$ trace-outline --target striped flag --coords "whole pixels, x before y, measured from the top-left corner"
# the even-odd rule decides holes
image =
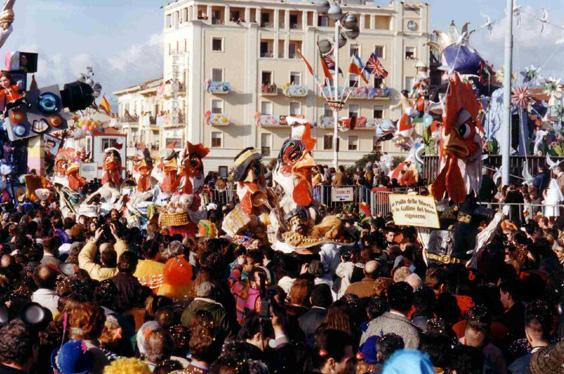
[[[308,70],[313,77],[314,73],[314,72],[312,67],[308,60],[303,55],[299,49],[297,51],[298,56],[304,61]]]
[[[378,78],[385,78],[388,76],[388,72],[385,69],[382,64],[379,60],[375,53],[372,53],[369,58],[366,64],[365,69],[367,71],[371,74],[373,74]]]
[[[103,96],[98,106],[100,108],[107,114],[109,115],[112,111],[112,109],[111,105],[105,96]]]
[[[352,58],[351,64],[349,66],[349,73],[357,75],[361,77],[365,83],[368,83],[368,80],[370,76],[370,72],[367,71],[360,57],[356,54],[354,54]]]

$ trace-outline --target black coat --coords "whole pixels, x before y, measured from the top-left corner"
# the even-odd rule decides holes
[[[321,324],[325,318],[327,314],[327,309],[323,308],[314,307],[302,315],[298,319],[299,327],[303,332],[305,336],[305,342],[308,347],[313,347],[314,340],[314,336],[317,329]]]

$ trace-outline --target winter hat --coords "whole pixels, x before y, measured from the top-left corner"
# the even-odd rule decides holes
[[[397,351],[389,358],[384,367],[383,374],[434,374],[435,372],[434,368],[428,356],[420,351],[404,349]]]
[[[191,282],[193,273],[192,265],[185,259],[184,255],[180,255],[169,259],[165,264],[163,271],[163,283],[175,286],[179,286],[184,285]]]
[[[81,340],[69,340],[57,350],[55,350],[51,356],[51,364],[56,373],[63,374],[87,374],[91,372],[94,360],[92,352],[88,350],[85,342]]]

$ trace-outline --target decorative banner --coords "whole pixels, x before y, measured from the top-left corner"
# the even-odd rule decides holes
[[[425,196],[402,194],[390,194],[389,196],[390,208],[393,215],[394,224],[401,226],[410,226],[434,228],[440,228],[439,221],[434,198],[431,196]]]
[[[98,178],[98,164],[96,163],[81,163],[80,165],[80,169],[79,174],[87,180],[92,180],[96,178]]]
[[[331,198],[333,202],[350,202],[354,201],[354,192],[353,187],[332,187],[331,194]]]

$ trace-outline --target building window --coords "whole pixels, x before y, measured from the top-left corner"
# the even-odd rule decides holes
[[[408,77],[410,76],[406,77],[405,78],[405,84],[404,89],[410,91],[412,89],[414,82],[414,77]]]
[[[223,114],[223,100],[215,99],[213,99],[212,102],[212,113],[217,114]]]
[[[349,118],[356,117],[360,116],[359,115],[360,109],[359,105],[355,104],[349,104]]]
[[[348,150],[351,151],[356,151],[359,149],[358,144],[359,141],[358,136],[352,136],[352,135],[348,137]]]
[[[350,47],[350,55],[351,57],[356,55],[360,57],[360,46],[357,44],[351,44]]]
[[[323,149],[326,150],[332,150],[333,148],[333,135],[324,135],[323,142]]]
[[[272,102],[266,101],[262,101],[261,104],[261,114],[264,115],[272,115],[273,113],[273,109]]]
[[[213,68],[212,71],[212,81],[217,82],[222,82],[223,80],[223,69],[217,68]]]
[[[416,49],[415,47],[411,47],[407,46],[405,50],[405,59],[408,60],[415,60],[416,58]]]
[[[219,166],[218,168],[218,172],[219,176],[223,178],[227,178],[228,176],[228,166]]]
[[[222,146],[222,133],[220,132],[211,132],[211,146],[214,148],[221,148]]]
[[[374,107],[373,112],[373,118],[376,119],[382,119],[383,117],[383,109],[380,107]]]
[[[223,38],[214,38],[216,37],[212,38],[212,50],[214,51],[223,52]]]
[[[350,74],[349,77],[349,87],[358,87],[359,83],[359,76],[357,75]]]
[[[299,27],[299,15],[297,14],[290,14],[289,18],[290,28],[291,29],[298,29]]]
[[[183,9],[184,17],[185,22],[189,21],[189,14],[188,7],[186,7]]]
[[[260,47],[260,57],[272,58],[273,56],[273,41],[271,40],[261,40]]]
[[[378,77],[374,77],[374,87],[377,88],[382,88],[383,84],[384,84],[384,79]]]
[[[292,116],[296,116],[301,115],[301,103],[297,102],[290,102],[290,115]]]
[[[166,24],[167,28],[171,28],[172,26],[172,14],[167,14],[166,19]]]
[[[376,45],[374,49],[374,52],[377,58],[382,59],[384,58],[384,46],[378,45]]]
[[[301,41],[290,41],[289,44],[289,52],[288,57],[291,58],[298,58],[297,51],[297,50],[301,50]]]
[[[329,117],[333,116],[333,112],[329,105],[326,102],[324,105],[324,117]]]
[[[271,134],[266,133],[262,133],[261,136],[261,154],[264,156],[269,156],[271,152]]]
[[[268,85],[272,84],[272,72],[268,71],[262,71],[261,74],[261,84],[264,85]]]
[[[290,72],[290,83],[294,85],[300,85],[301,83],[301,73],[297,72]]]
[[[323,27],[328,27],[329,25],[329,20],[328,16],[322,15],[320,16],[318,16],[318,26]]]
[[[261,27],[272,27],[270,13],[261,13]]]

